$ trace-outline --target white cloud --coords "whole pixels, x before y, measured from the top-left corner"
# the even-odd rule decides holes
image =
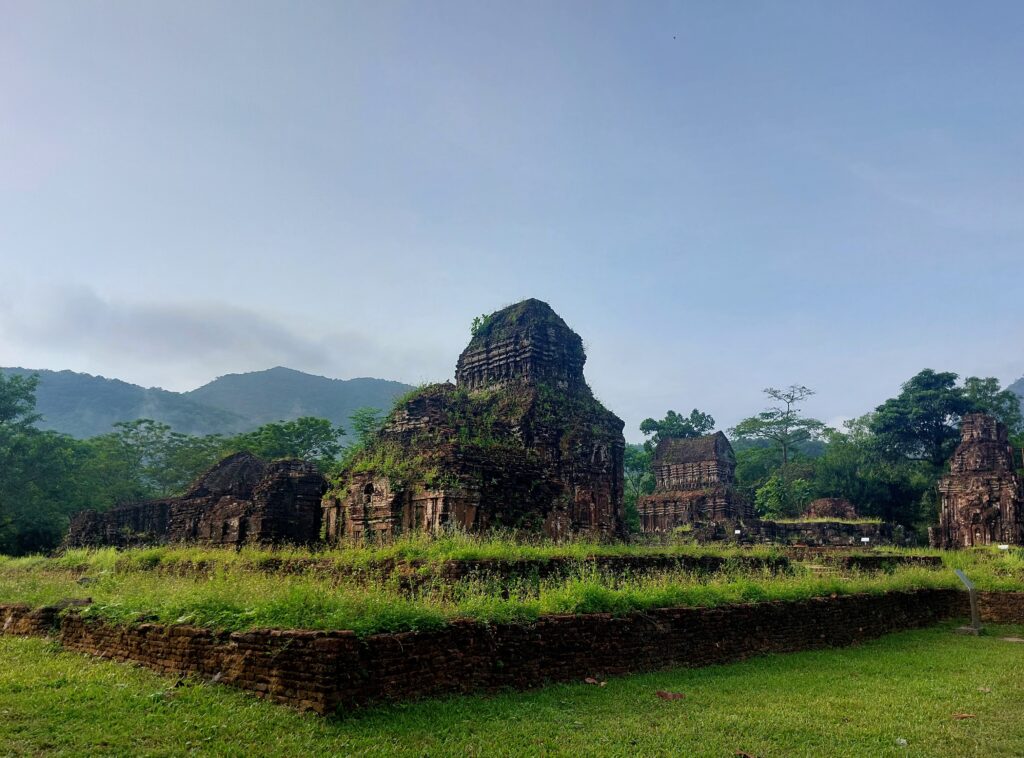
[[[177,390],[190,389],[223,374],[259,370],[279,365],[340,378],[371,376],[417,381],[432,368],[441,379],[450,372],[441,369],[436,355],[428,355],[423,349],[390,346],[356,332],[307,330],[249,308],[205,301],[147,302],[106,299],[90,288],[80,287],[19,294],[9,291],[0,300],[0,365],[22,365],[32,368],[69,368]]]

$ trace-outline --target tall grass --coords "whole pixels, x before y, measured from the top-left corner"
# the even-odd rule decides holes
[[[25,602],[38,606],[65,598],[88,596],[93,600],[84,613],[121,623],[151,620],[167,623],[185,623],[230,630],[270,627],[318,629],[350,629],[363,636],[375,632],[435,629],[458,618],[500,623],[530,623],[542,615],[603,612],[619,614],[665,607],[706,606],[774,600],[795,600],[832,595],[927,588],[957,588],[960,583],[949,570],[908,567],[884,574],[836,573],[822,575],[802,566],[787,575],[726,571],[708,576],[676,572],[631,577],[611,576],[586,567],[565,578],[531,582],[523,580],[503,583],[493,579],[474,579],[448,583],[436,580],[409,593],[394,577],[370,584],[314,575],[275,575],[221,567],[210,575],[171,576],[151,572],[106,570],[98,573],[83,587],[71,572],[0,569],[0,602]],[[992,589],[1022,589],[1024,584],[1020,570],[1015,573],[973,573],[980,586]]]
[[[485,538],[456,534],[436,539],[410,537],[385,546],[336,549],[313,553],[307,550],[246,548],[241,551],[168,545],[120,552],[112,549],[70,550],[57,557],[0,558],[0,602],[20,602],[38,606],[69,598],[92,598],[84,613],[127,624],[146,619],[234,630],[268,627],[352,630],[361,635],[377,632],[433,629],[457,619],[502,623],[529,623],[546,614],[606,612],[618,614],[664,607],[703,606],[926,588],[959,588],[953,569],[962,568],[980,588],[990,590],[1024,590],[1024,551],[973,550],[956,552],[893,550],[895,554],[941,554],[943,567],[902,566],[885,573],[866,574],[842,569],[824,574],[798,562],[783,574],[729,560],[723,570],[709,575],[676,570],[632,576],[606,573],[580,559],[565,576],[544,579],[484,577],[447,582],[434,575],[410,583],[398,572],[374,571],[372,565],[386,560],[435,562],[458,559],[504,559],[659,554],[716,555],[774,555],[776,550],[683,546],[671,548],[603,545],[595,542],[521,544],[502,537]],[[279,573],[265,571],[268,562],[314,560],[303,572]],[[368,568],[361,577],[318,570],[322,561]],[[204,571],[166,571],[157,569],[204,566]]]
[[[454,560],[522,560],[583,559],[592,557],[661,555],[678,556],[741,556],[776,557],[782,554],[778,547],[771,545],[746,546],[698,545],[687,543],[667,544],[606,543],[584,539],[562,542],[541,539],[525,541],[510,534],[475,535],[456,531],[437,536],[418,534],[403,536],[389,543],[355,545],[318,550],[308,548],[247,546],[240,549],[178,545],[165,545],[121,551],[111,548],[70,548],[57,557],[30,556],[15,558],[0,556],[0,568],[57,569],[76,571],[173,569],[201,566],[208,569],[238,567],[258,568],[278,565],[283,562],[312,562],[340,568],[370,568],[377,564],[392,562],[436,564]]]

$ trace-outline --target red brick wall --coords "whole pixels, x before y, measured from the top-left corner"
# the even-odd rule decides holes
[[[265,630],[231,634],[183,625],[114,626],[69,613],[60,618],[59,639],[69,649],[141,664],[165,673],[195,675],[253,691],[260,696],[321,713],[368,703],[446,694],[535,687],[547,681],[570,681],[672,667],[694,667],[739,660],[757,655],[848,645],[896,631],[968,616],[966,593],[952,590],[924,590],[876,595],[838,596],[791,602],[771,602],[713,608],[662,609],[616,617],[606,614],[550,616],[533,625],[486,625],[465,621],[431,632],[373,635],[359,640],[353,633]],[[42,634],[55,629],[56,609],[32,610],[25,606],[0,606],[3,634]],[[991,622],[1024,623],[1024,593],[981,593],[982,619]]]
[[[56,631],[59,624],[59,609],[52,607],[33,609],[26,605],[0,605],[0,634],[31,636],[46,636]]]
[[[1024,592],[979,592],[979,611],[982,621],[991,623],[1024,624]]]

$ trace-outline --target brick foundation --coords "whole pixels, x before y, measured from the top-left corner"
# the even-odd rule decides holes
[[[696,667],[745,659],[757,655],[848,645],[900,630],[917,628],[968,615],[967,596],[956,590],[922,590],[704,608],[660,609],[616,617],[606,614],[549,616],[532,625],[485,625],[462,620],[437,631],[373,635],[360,639],[350,632],[260,630],[230,633],[182,625],[148,624],[117,626],[48,608],[34,610],[24,606],[0,606],[0,628],[7,634],[55,634],[66,649],[142,664],[163,673],[195,675],[255,692],[259,696],[320,713],[364,704],[446,694],[529,688],[551,681],[572,681],[673,667]],[[982,619],[991,623],[1024,623],[1024,593],[981,593]]]
[[[58,630],[60,609],[53,607],[47,607],[34,609],[26,605],[0,605],[0,634],[27,636],[46,636]]]

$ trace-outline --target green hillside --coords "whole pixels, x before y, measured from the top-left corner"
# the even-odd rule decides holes
[[[248,421],[235,413],[203,404],[177,393],[157,388],[146,388],[119,380],[65,370],[57,371],[16,368],[0,368],[4,374],[40,375],[36,409],[43,417],[37,425],[43,429],[59,431],[81,439],[109,432],[115,422],[146,418],[163,422],[184,433],[199,435],[214,433],[235,433],[252,427]]]
[[[246,419],[254,426],[273,421],[309,416],[328,419],[347,428],[350,415],[356,409],[367,406],[390,410],[395,399],[413,388],[409,385],[398,382],[371,378],[358,378],[347,380],[332,379],[308,374],[284,367],[276,367],[264,371],[225,375],[197,389],[183,394],[188,398],[202,404],[223,409]]]
[[[368,378],[334,380],[279,367],[265,371],[225,376],[190,392],[178,393],[156,388],[146,388],[119,380],[65,370],[58,371],[17,368],[0,368],[4,374],[40,375],[36,409],[43,417],[37,426],[83,438],[108,433],[115,422],[149,418],[168,424],[176,431],[195,435],[236,433],[251,430],[269,421],[288,420],[307,415],[322,417],[347,428],[350,413],[361,406],[390,409],[395,398],[412,388],[399,382]]]

